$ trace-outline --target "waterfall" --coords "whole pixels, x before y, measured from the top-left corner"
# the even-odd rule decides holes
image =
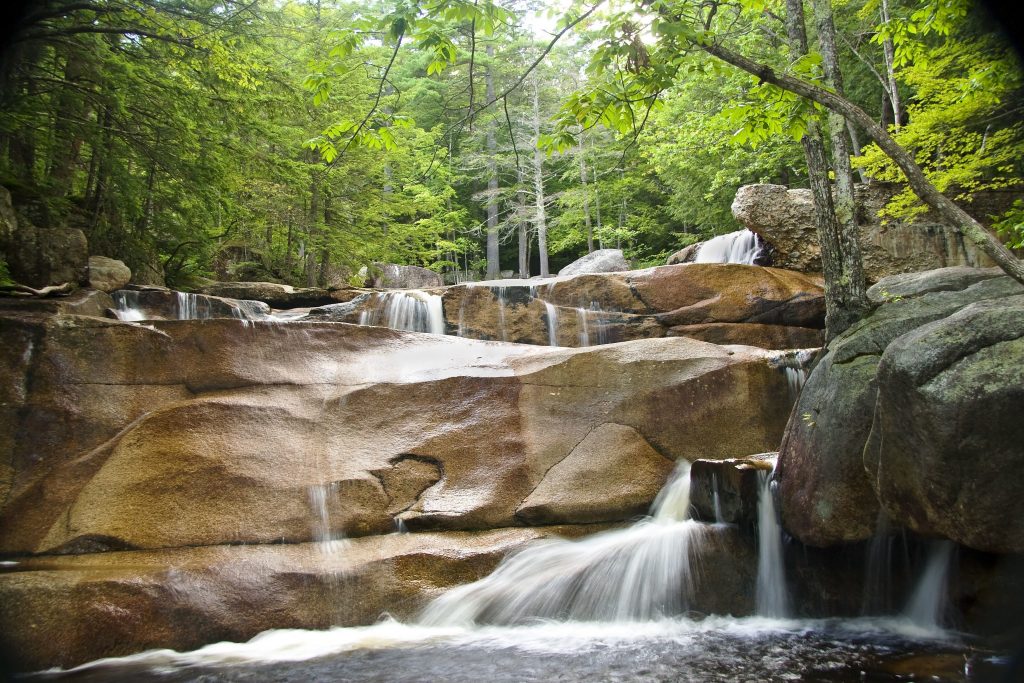
[[[546,312],[546,321],[548,334],[549,346],[558,347],[558,311],[557,307],[547,301],[543,301]]]
[[[147,318],[141,308],[139,292],[131,290],[119,290],[111,294],[116,306],[115,313],[120,321],[139,321]]]
[[[720,495],[718,482],[716,473],[711,475],[713,503],[713,510],[716,524],[721,524],[725,523],[721,507]]]
[[[753,264],[761,251],[756,234],[747,229],[738,231],[715,237],[703,243],[698,250],[694,262],[699,263],[722,263]]]
[[[578,325],[578,330],[579,348],[586,348],[590,346],[590,339],[589,334],[587,310],[579,306],[576,310]]]
[[[580,306],[575,309],[577,315],[579,347],[584,348],[594,345],[602,345],[608,343],[606,326],[602,318],[602,311],[597,302],[591,302],[589,308]],[[592,339],[590,325],[593,318],[596,340]]]
[[[651,516],[625,529],[603,532],[578,541],[552,539],[536,543],[505,559],[491,575],[474,583],[451,590],[433,602],[423,613],[421,624],[433,626],[453,626],[479,623],[512,625],[537,620],[614,621],[647,620],[684,613],[695,590],[694,564],[707,526],[689,519],[689,462],[682,461],[655,501]]]
[[[929,545],[928,556],[925,568],[920,579],[903,612],[904,616],[917,626],[933,631],[942,631],[942,623],[948,606],[947,589],[948,577],[955,544],[951,541],[932,541]]]
[[[376,305],[363,311],[360,315],[359,325],[384,326],[392,329],[437,334],[445,334],[442,297],[417,290],[378,293],[374,295]]]
[[[861,613],[866,616],[892,614],[894,610],[893,600],[895,577],[904,579],[908,576],[911,563],[905,534],[901,529],[897,534],[887,514],[882,509],[878,516],[875,533],[868,545]]]
[[[507,286],[499,286],[490,288],[496,296],[498,304],[499,332],[502,341],[507,341],[507,334],[505,316],[505,311],[507,299]]]
[[[756,593],[756,614],[763,616],[777,618],[787,618],[790,612],[788,592],[786,582],[781,528],[775,511],[773,482],[768,472],[759,471],[761,482],[758,509],[758,571]]]
[[[331,525],[329,507],[332,501],[338,498],[337,484],[331,483],[310,485],[308,489],[309,500],[312,511],[312,531],[313,539],[323,552],[335,552],[348,543],[342,535],[333,531]]]

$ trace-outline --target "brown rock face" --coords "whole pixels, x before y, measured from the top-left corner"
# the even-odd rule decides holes
[[[18,217],[12,207],[10,195],[6,188],[0,187],[0,253],[8,265],[11,278],[16,282],[36,288],[67,283],[89,285],[88,271],[89,263],[88,244],[85,234],[79,229],[59,226],[40,228],[23,218]]]
[[[522,524],[516,512],[533,493],[547,511],[542,519],[624,518],[647,508],[659,487],[658,474],[677,458],[719,458],[766,450],[779,439],[791,402],[783,372],[769,367],[766,353],[678,338],[641,341],[582,350],[503,345],[332,323],[279,324],[226,320],[154,322],[146,327],[92,318],[57,318],[26,314],[4,320],[3,419],[8,437],[2,460],[11,464],[0,528],[0,550],[11,553],[74,552],[91,548],[154,548],[231,543],[299,542],[336,534],[359,535],[389,532],[398,516],[411,529],[479,529]],[[558,481],[581,481],[609,500],[599,514],[573,509],[576,491],[559,491]]]
[[[618,521],[646,513],[649,506],[645,501],[652,499],[664,484],[674,466],[673,462],[656,451],[632,428],[615,424],[603,424],[592,431],[562,460],[553,466],[516,511],[517,517],[531,524]]]
[[[953,227],[945,224],[932,212],[909,222],[888,220],[884,225],[878,214],[901,188],[881,184],[857,185],[858,221],[865,273],[871,283],[886,276],[953,266],[986,267],[994,265],[988,257],[960,235]],[[760,184],[744,186],[739,189],[732,207],[734,217],[747,228],[758,234],[773,247],[773,264],[777,267],[812,273],[821,271],[820,252],[813,220],[814,210],[810,190],[802,189],[789,190],[785,186]],[[989,215],[980,209],[978,217],[987,221]]]
[[[448,331],[459,336],[534,344],[576,347],[671,335],[688,336],[716,343],[738,343],[773,349],[819,346],[824,313],[821,278],[776,269],[726,264],[685,264],[617,273],[589,274],[536,281],[503,281],[449,287],[442,296]],[[356,322],[359,312],[353,309],[347,319]]]
[[[267,282],[218,282],[200,288],[199,293],[222,298],[262,301],[273,308],[286,309],[322,306],[349,301],[359,295],[362,291],[350,288],[334,289],[306,288],[295,288],[289,285]]]

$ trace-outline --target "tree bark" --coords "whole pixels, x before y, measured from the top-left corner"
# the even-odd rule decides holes
[[[590,208],[590,202],[584,144],[581,133],[581,138],[578,151],[580,171],[583,196],[583,206],[584,222],[588,253],[592,253],[594,249],[593,229]]]
[[[927,178],[910,153],[895,142],[889,133],[853,102],[844,97],[791,76],[778,73],[768,66],[754,61],[721,45],[710,44],[699,46],[710,54],[773,85],[816,102],[826,108],[839,113],[863,129],[868,136],[904,173],[911,188],[919,198],[936,211],[1014,279],[1024,284],[1024,263],[1019,259],[982,225],[940,192]]]
[[[535,201],[536,205],[534,223],[538,239],[538,250],[540,265],[540,276],[545,277],[550,276],[548,257],[546,216],[545,201],[546,201],[543,177],[543,166],[544,154],[538,146],[534,143],[533,166],[533,174]],[[540,135],[539,82],[535,81],[533,96],[533,117],[534,141],[538,140]]]
[[[844,303],[841,317],[834,316],[832,329],[837,334],[870,311],[856,219],[853,172],[850,161],[850,149],[846,118],[837,112],[829,111],[827,119],[832,150],[832,165],[835,175],[833,206],[838,227],[838,259],[841,269],[831,286],[842,290],[836,296]],[[843,79],[838,56],[831,0],[812,0],[819,44],[827,83],[839,96],[844,94]]]
[[[856,320],[861,309],[860,301],[852,300],[844,267],[853,260],[851,255],[845,255],[843,250],[846,245],[843,233],[844,228],[836,214],[822,132],[817,120],[812,118],[807,125],[807,131],[802,139],[808,171],[808,177],[814,203],[815,225],[821,252],[822,269],[825,281],[826,327],[826,342],[846,329]],[[808,46],[802,0],[786,0],[786,24],[791,53],[794,57],[807,54]],[[863,277],[861,277],[861,293],[863,294]],[[855,254],[859,260],[859,249]]]
[[[516,217],[518,228],[518,246],[519,276],[524,279],[530,278],[529,251],[529,235],[528,224],[526,220],[525,178],[522,169],[517,168]]]
[[[498,220],[498,193],[499,187],[497,171],[497,144],[493,123],[488,128],[486,139],[488,185],[486,242],[486,279],[498,279],[500,275],[499,233]],[[489,59],[485,73],[486,96],[488,102],[493,101],[495,92],[493,68]],[[488,45],[485,52],[489,58],[493,58],[494,50],[492,45]]]
[[[888,84],[887,93],[892,111],[894,128],[899,131],[901,124],[902,111],[894,65],[895,59],[894,43],[891,37],[886,37],[883,42],[883,52],[886,68],[886,73]],[[887,29],[891,19],[888,0],[881,0],[881,18]]]

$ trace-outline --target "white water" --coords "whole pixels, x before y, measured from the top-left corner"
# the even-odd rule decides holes
[[[312,536],[322,552],[332,553],[341,550],[347,545],[347,541],[342,534],[333,531],[330,516],[330,504],[339,497],[336,483],[310,485],[308,489],[309,498],[312,515]]]
[[[787,618],[790,614],[789,598],[786,583],[784,559],[782,544],[782,532],[775,509],[771,477],[768,472],[760,471],[761,484],[758,507],[758,571],[756,591],[756,613],[761,616],[773,618]]]
[[[955,546],[952,541],[945,540],[930,542],[927,562],[921,577],[902,614],[918,627],[931,631],[942,632],[943,619],[948,606],[947,589],[948,577]]]
[[[481,580],[452,590],[434,601],[425,611],[420,622],[428,626],[468,626],[474,624],[515,625],[539,620],[620,622],[657,619],[684,613],[696,588],[693,567],[707,526],[689,519],[689,463],[684,461],[656,500],[652,515],[626,529],[604,532],[578,541],[550,540],[536,543],[505,559],[493,573]]]
[[[559,346],[558,341],[558,311],[557,307],[547,301],[543,301],[546,312],[546,318],[549,346],[555,347]]]
[[[363,311],[360,316],[360,325],[385,326],[392,329],[445,335],[445,324],[442,297],[417,290],[409,290],[374,293],[374,306]]]
[[[121,290],[113,292],[112,297],[116,305],[115,312],[119,320],[126,321],[139,321],[145,319],[145,315],[140,306],[138,292],[129,290]]]
[[[722,263],[753,264],[760,252],[756,234],[747,229],[715,237],[703,243],[698,250],[694,262],[699,263]]]
[[[505,315],[506,311],[507,293],[507,286],[490,287],[497,299],[498,306],[499,328],[500,337],[502,341],[507,341],[507,333]]]

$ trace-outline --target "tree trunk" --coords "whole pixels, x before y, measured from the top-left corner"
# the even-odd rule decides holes
[[[85,60],[72,50],[67,60],[64,71],[64,83],[61,87],[54,126],[54,141],[50,157],[50,179],[53,197],[64,198],[71,189],[75,164],[83,141],[77,122],[85,118],[82,111],[83,101],[78,82],[85,73]]]
[[[868,313],[871,307],[868,301],[856,215],[853,172],[850,161],[850,150],[846,119],[841,114],[829,111],[827,117],[835,178],[833,205],[838,226],[838,260],[841,268],[831,286],[839,290],[836,295],[843,305],[841,318],[833,316],[833,325],[826,325],[828,331],[838,334]],[[838,56],[831,0],[812,0],[820,50],[827,83],[837,94],[844,95],[843,79]]]
[[[888,95],[893,117],[893,124],[896,130],[900,130],[902,113],[897,81],[895,75],[894,63],[895,59],[893,41],[891,37],[886,37],[883,42],[883,52],[886,68],[886,73],[888,84],[888,89],[886,93]],[[888,0],[881,0],[881,15],[882,21],[889,29],[890,17]]]
[[[535,81],[534,85],[532,119],[534,134],[533,175],[535,200],[536,204],[534,223],[538,239],[538,250],[540,266],[540,276],[545,277],[550,276],[548,257],[545,201],[546,201],[543,178],[543,167],[544,153],[536,144],[536,140],[539,140],[540,130],[539,82]]]
[[[319,210],[319,195],[320,189],[316,171],[311,171],[310,188],[310,200],[307,218],[307,242],[305,250],[304,268],[306,287],[313,287],[316,283],[316,266],[315,243],[318,230]]]
[[[867,134],[903,171],[911,188],[919,198],[935,210],[1014,279],[1024,284],[1024,263],[1019,259],[982,225],[940,192],[927,178],[910,153],[895,142],[889,133],[853,102],[839,95],[788,75],[775,72],[771,67],[751,60],[720,45],[711,44],[699,46],[706,52],[751,74],[766,82],[813,101],[830,110],[838,112],[863,129]]]
[[[585,158],[585,150],[582,133],[578,151],[583,198],[583,206],[584,222],[588,253],[592,253],[594,249],[593,229],[592,224],[590,208],[588,182]]]
[[[488,128],[486,138],[488,189],[486,212],[487,212],[486,279],[498,279],[500,275],[499,233],[498,220],[498,194],[499,186],[497,170],[497,145],[493,122]],[[488,102],[494,101],[495,91],[493,68],[489,60],[485,72],[486,96]],[[494,50],[492,45],[487,45],[486,53],[489,58],[493,58]]]
[[[808,178],[814,201],[816,230],[820,247],[823,272],[825,281],[826,327],[826,341],[830,340],[847,328],[857,317],[860,306],[859,300],[849,301],[850,296],[844,275],[844,267],[848,260],[844,255],[844,228],[836,214],[822,134],[817,120],[811,119],[808,123],[808,130],[802,139],[808,170]],[[792,58],[807,54],[808,46],[802,0],[786,0],[786,24]],[[860,291],[864,290],[862,281]]]
[[[525,279],[530,277],[529,250],[529,231],[526,216],[525,180],[522,169],[518,167],[517,172],[516,215],[518,227],[518,246],[519,276]]]
[[[594,197],[595,215],[596,227],[598,238],[598,249],[604,249],[603,239],[600,194],[598,187],[598,178],[596,168],[592,168],[592,176],[594,188]]]

